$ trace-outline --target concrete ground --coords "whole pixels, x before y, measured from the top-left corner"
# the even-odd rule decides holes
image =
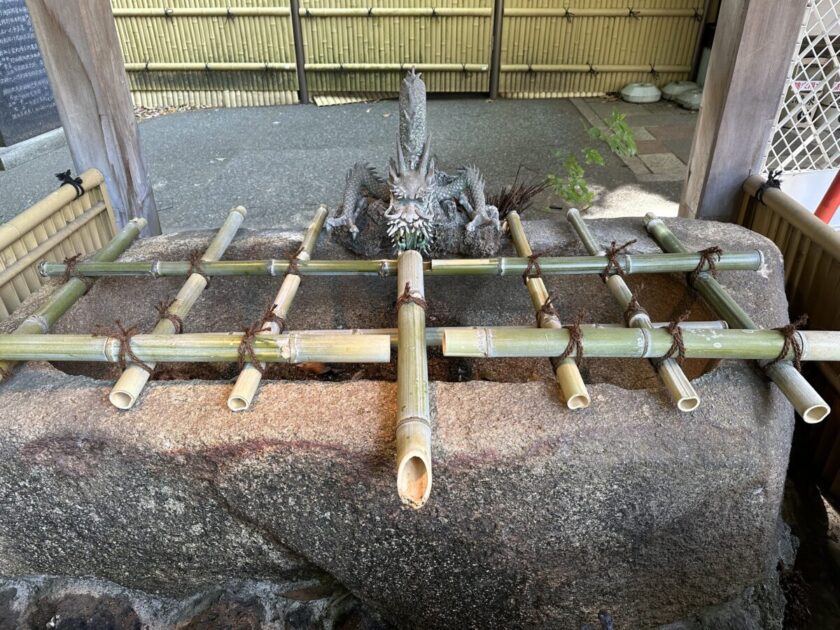
[[[327,107],[298,106],[190,111],[149,119],[139,125],[164,232],[218,226],[227,208],[241,203],[249,210],[247,228],[279,227],[303,230],[319,203],[335,206],[340,198],[346,172],[355,161],[368,161],[383,173],[394,148],[398,102],[392,101]],[[586,131],[591,125],[569,100],[523,101],[470,98],[436,98],[429,101],[429,122],[439,166],[448,169],[474,162],[484,173],[491,192],[512,181],[516,173],[539,180],[560,171],[563,156],[590,143]],[[664,215],[675,215],[682,181],[640,181],[631,168],[601,144],[607,165],[591,168],[586,177],[599,194],[589,215],[601,217],[643,214],[652,210]],[[0,175],[0,221],[10,218],[56,187],[54,174],[73,166],[66,146],[52,151]],[[628,114],[629,122],[644,132],[664,115],[624,103],[593,99],[587,101],[598,114],[606,117],[613,108]],[[546,194],[533,209],[533,216],[543,216],[549,204],[563,204],[558,198]],[[694,116],[681,114],[678,121],[692,128]],[[691,134],[682,132],[689,139],[680,150],[687,153]]]

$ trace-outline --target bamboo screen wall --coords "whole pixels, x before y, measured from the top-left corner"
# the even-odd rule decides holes
[[[237,106],[293,103],[299,101],[290,0],[111,0],[136,104],[144,105],[183,105]],[[661,84],[690,77],[706,0],[519,0],[505,0],[500,70],[500,90],[503,96],[526,98],[592,95],[618,90],[629,81],[652,81]],[[494,0],[300,0],[300,17],[306,82],[312,95],[395,94],[405,69],[413,65],[423,72],[429,91],[487,93],[490,87]]]
[[[779,247],[785,262],[784,279],[791,317],[808,314],[808,328],[823,330],[840,330],[840,235],[818,219],[808,210],[780,191],[773,189],[766,190],[761,203],[754,197],[764,181],[761,177],[753,176],[744,185],[744,198],[737,222],[769,238]],[[800,426],[797,430],[808,431],[813,453],[813,461],[825,489],[836,501],[840,501],[840,363],[820,363],[815,366],[819,376],[813,381],[833,410],[827,419],[818,425]]]
[[[101,173],[90,169],[81,176],[86,193],[77,199],[75,189],[70,186],[63,186],[0,227],[0,320],[6,319],[26,298],[41,287],[42,280],[35,267],[42,259],[57,262],[77,254],[89,254],[99,249],[115,235],[116,231],[113,213]]]

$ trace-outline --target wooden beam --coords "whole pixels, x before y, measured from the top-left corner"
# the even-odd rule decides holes
[[[803,19],[807,0],[728,0],[721,4],[716,33],[705,83],[703,98],[688,165],[688,171],[680,206],[680,216],[730,221],[735,219],[742,184],[751,175],[759,171],[765,148],[776,121],[777,112]]]
[[[148,223],[143,235],[161,234],[158,213],[143,156],[131,98],[124,69],[124,61],[109,2],[100,0],[26,0],[47,73],[57,105],[76,172],[96,168],[102,172],[113,204],[118,227],[123,227],[132,217],[143,217]]]

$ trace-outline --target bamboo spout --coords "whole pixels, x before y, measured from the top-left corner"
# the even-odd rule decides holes
[[[423,263],[421,255],[414,250],[401,253],[398,262],[398,302],[397,425],[396,429],[397,485],[398,493],[403,503],[415,509],[421,508],[429,498],[432,484],[431,441],[431,425],[427,357],[425,337],[425,309],[422,305],[424,300]]]
[[[569,409],[574,410],[585,408],[591,404],[591,398],[575,361],[569,358],[562,360],[552,356],[551,361],[560,392],[561,397]],[[546,328],[562,329],[562,325],[557,315],[549,313],[543,311],[543,306],[549,301],[549,295],[542,278],[529,278],[526,283],[534,309],[537,314],[539,327]],[[533,254],[517,212],[513,211],[508,214],[507,220],[511,236],[518,255],[522,257],[527,257]]]
[[[109,395],[110,402],[119,409],[127,410],[133,407],[149,379],[151,374],[140,366],[131,364],[125,369]],[[235,236],[247,213],[244,207],[238,206],[231,209],[224,223],[212,240],[201,260],[206,261],[219,260]],[[167,309],[167,313],[183,319],[187,316],[195,302],[207,286],[207,280],[202,274],[192,273],[182,286],[171,305]],[[162,318],[154,327],[153,334],[164,335],[174,335],[177,331],[174,323],[168,319]]]

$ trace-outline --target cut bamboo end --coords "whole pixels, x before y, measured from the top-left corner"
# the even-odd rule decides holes
[[[679,365],[673,360],[669,359],[661,363],[658,368],[658,373],[670,395],[679,410],[683,412],[691,412],[697,409],[700,404],[700,399],[695,389]]]
[[[132,393],[122,390],[118,390],[114,389],[109,395],[109,402],[116,407],[123,410],[128,410],[136,403],[136,396],[132,395]]]
[[[829,406],[821,403],[798,411],[805,422],[811,424],[816,424],[821,422],[830,414],[831,410]]]
[[[555,375],[559,388],[561,397],[565,402],[566,406],[571,410],[583,409],[589,407],[591,403],[591,397],[576,364],[573,360],[567,359],[558,364],[555,369]]]
[[[243,368],[238,377],[234,387],[229,395],[227,403],[230,410],[235,412],[246,411],[250,408],[255,397],[262,379],[262,375],[258,369],[252,364],[248,364]]]
[[[397,430],[397,461],[398,465],[397,480],[397,486],[399,497],[404,504],[414,509],[423,507],[430,495],[432,485],[431,444],[431,429],[428,423],[422,419],[409,419],[402,422]]]

